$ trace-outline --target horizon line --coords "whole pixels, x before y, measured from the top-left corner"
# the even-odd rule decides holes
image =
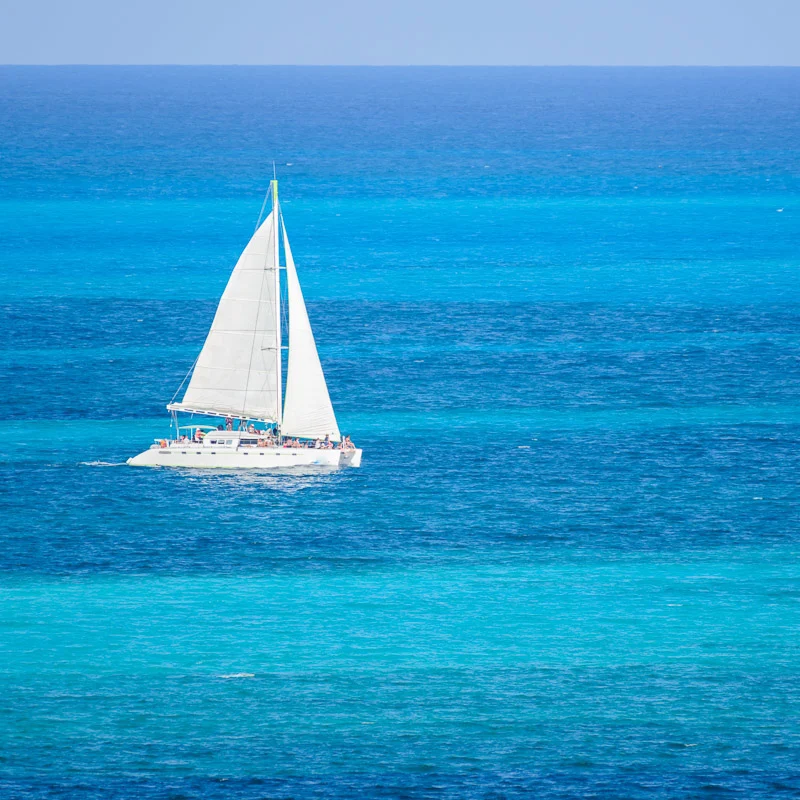
[[[272,68],[387,69],[423,69],[427,68],[446,69],[635,69],[799,69],[800,64],[597,64],[406,64],[292,64],[288,63],[272,64],[213,63],[108,63],[61,62],[57,63],[0,63],[0,67],[45,67],[49,68],[66,67],[108,67],[129,68],[152,67],[169,67],[200,68],[204,67],[237,68]]]

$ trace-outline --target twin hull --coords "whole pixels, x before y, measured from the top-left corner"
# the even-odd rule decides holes
[[[134,466],[156,466],[225,469],[267,469],[316,466],[325,467],[360,467],[362,449],[334,450],[303,448],[266,448],[234,449],[226,451],[221,449],[213,451],[206,447],[171,447],[153,447],[134,457],[128,459],[127,464]]]

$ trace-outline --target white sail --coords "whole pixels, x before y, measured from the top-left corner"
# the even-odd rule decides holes
[[[280,422],[280,379],[279,300],[276,289],[276,208],[258,229],[242,253],[224,291],[209,333],[198,359],[182,402],[169,407],[176,410],[192,410],[217,415],[229,415]]]
[[[341,437],[333,410],[289,244],[284,226],[283,240],[285,249],[289,326],[289,341],[288,364],[282,429],[283,435],[313,438],[323,438],[327,435],[334,441],[339,441]]]

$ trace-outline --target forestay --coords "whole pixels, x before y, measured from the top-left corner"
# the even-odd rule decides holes
[[[289,326],[289,345],[287,377],[282,429],[283,435],[313,438],[322,438],[328,435],[334,441],[339,441],[341,437],[332,406],[288,240],[284,225],[283,238],[285,251]]]
[[[242,253],[227,284],[203,348],[199,356],[182,403],[174,407],[221,415],[232,415],[279,422],[280,397],[279,382],[280,357],[279,346],[279,299],[276,292],[276,227],[277,209],[275,209],[258,229]]]

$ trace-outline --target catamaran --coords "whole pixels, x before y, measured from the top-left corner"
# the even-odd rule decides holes
[[[318,353],[279,205],[277,180],[271,182],[272,209],[242,252],[226,286],[202,350],[189,373],[191,377],[181,401],[166,405],[171,415],[170,438],[158,439],[146,450],[126,462],[134,466],[270,469],[301,466],[360,467],[362,451],[340,434]],[[288,350],[285,393],[282,386],[282,350]],[[282,319],[288,315],[288,348],[282,345]],[[281,273],[285,273],[285,301],[282,295]],[[285,264],[280,265],[281,237]]]

